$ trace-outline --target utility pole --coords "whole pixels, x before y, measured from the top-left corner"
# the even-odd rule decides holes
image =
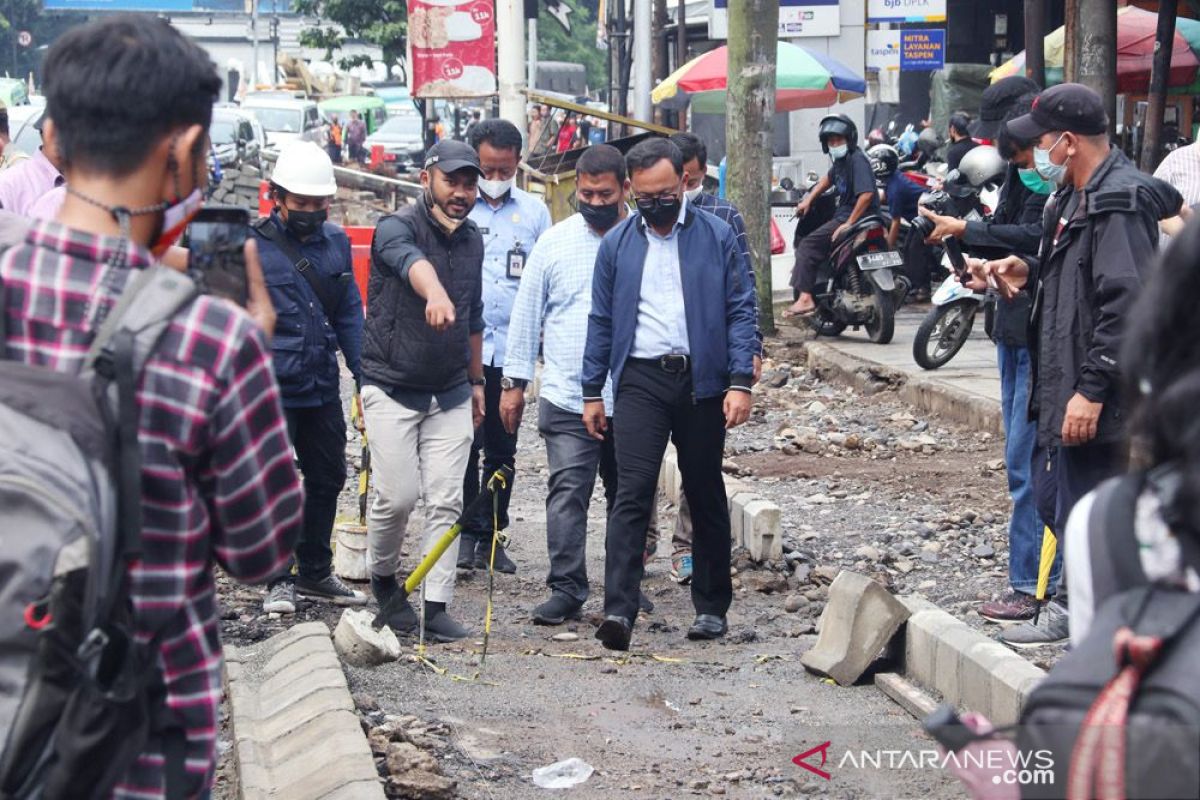
[[[685,0],[678,0],[677,13],[676,70],[687,62],[688,42],[686,26],[686,19]]]
[[[769,194],[772,170],[772,123],[775,107],[777,39],[778,35],[779,0],[729,0],[726,138],[728,195],[745,220],[757,283],[760,330],[765,334],[775,333],[771,275]]]
[[[627,34],[626,0],[615,0],[616,10],[616,31],[614,37],[617,45],[616,50],[616,114],[623,116],[628,116],[628,92],[629,86],[627,52],[628,45]]]
[[[538,21],[536,16],[527,20],[528,32],[528,68],[527,85],[530,90],[536,90],[538,62],[538,44],[537,39]]]
[[[518,130],[525,130],[527,126],[524,94],[526,63],[525,55],[524,0],[496,0],[496,29],[499,95],[499,116],[517,126]]]
[[[652,104],[650,96],[652,88],[652,42],[652,0],[633,0],[634,6],[633,73],[634,117],[642,121],[652,121]]]
[[[1026,75],[1040,87],[1045,88],[1045,57],[1044,44],[1046,11],[1045,0],[1024,0],[1025,50]]]
[[[1178,0],[1161,0],[1159,6],[1155,46],[1153,58],[1147,112],[1139,167],[1146,172],[1152,172],[1157,165],[1161,149],[1162,130],[1169,72],[1172,57],[1178,7]]]
[[[666,9],[666,0],[653,0],[653,30],[652,34],[653,50],[653,78],[652,85],[656,85],[668,76],[668,52],[664,30],[669,18]],[[661,108],[654,111],[654,121],[659,124],[664,124],[668,113]]]
[[[256,90],[259,82],[259,44],[258,21],[258,6],[259,0],[250,0],[251,6],[251,26],[252,48],[251,91]]]
[[[1065,0],[1064,11],[1064,54],[1063,59],[1064,81],[1069,83],[1078,82],[1078,18],[1080,11],[1080,0]]]
[[[1077,27],[1076,55],[1078,63],[1078,82],[1090,87],[1103,99],[1109,120],[1109,133],[1114,133],[1116,122],[1116,57],[1117,5],[1111,0],[1078,0],[1080,15]]]

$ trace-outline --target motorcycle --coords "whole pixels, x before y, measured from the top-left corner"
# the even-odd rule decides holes
[[[995,294],[976,292],[964,285],[968,270],[960,245],[954,237],[946,237],[943,242],[949,275],[934,293],[932,299],[933,306],[917,330],[913,344],[913,356],[916,363],[925,370],[938,369],[950,361],[962,348],[970,336],[976,316],[981,309],[985,309],[985,329],[990,337],[995,298]]]
[[[900,254],[888,248],[886,235],[887,225],[881,216],[868,216],[858,221],[833,243],[830,257],[819,269],[814,299],[818,310],[813,323],[818,335],[837,336],[848,327],[865,328],[871,342],[888,344],[894,336],[896,294],[907,289],[899,285],[893,271],[904,263]]]

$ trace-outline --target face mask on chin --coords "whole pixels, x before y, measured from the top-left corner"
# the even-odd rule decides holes
[[[434,220],[448,235],[453,233],[464,223],[466,218],[455,218],[451,216],[440,207],[437,203],[433,201],[432,194],[427,190],[425,196],[425,201],[431,215]]]
[[[694,202],[703,192],[703,186],[702,184],[692,189],[685,190],[684,194],[689,203]]]
[[[203,207],[203,194],[198,186],[186,197],[169,204],[164,204],[163,215],[160,231],[151,241],[149,249],[156,258],[161,257],[168,249],[176,244],[192,220]]]

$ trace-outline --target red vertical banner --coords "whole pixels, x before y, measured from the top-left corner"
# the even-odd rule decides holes
[[[420,98],[464,98],[489,96],[497,93],[495,55],[495,13],[494,0],[408,0],[408,34],[411,56],[411,95]]]

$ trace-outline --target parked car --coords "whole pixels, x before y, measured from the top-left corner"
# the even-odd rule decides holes
[[[16,106],[29,104],[30,100],[26,84],[23,80],[8,78],[0,78],[0,103],[9,108]]]
[[[278,92],[267,95],[253,93],[247,95],[241,106],[242,111],[252,114],[266,132],[268,149],[277,150],[286,143],[297,140],[312,141],[323,148],[327,142],[328,128],[322,120],[318,106],[314,101],[301,98],[281,96]]]
[[[392,165],[398,170],[417,168],[423,163],[425,150],[421,117],[415,114],[391,115],[375,133],[367,137],[365,145],[369,153],[374,145],[384,146],[384,164]]]
[[[249,114],[233,109],[216,108],[214,112],[210,129],[210,136],[218,163],[223,167],[239,167],[245,164],[261,168],[261,153],[266,147],[266,135],[261,124]]]

